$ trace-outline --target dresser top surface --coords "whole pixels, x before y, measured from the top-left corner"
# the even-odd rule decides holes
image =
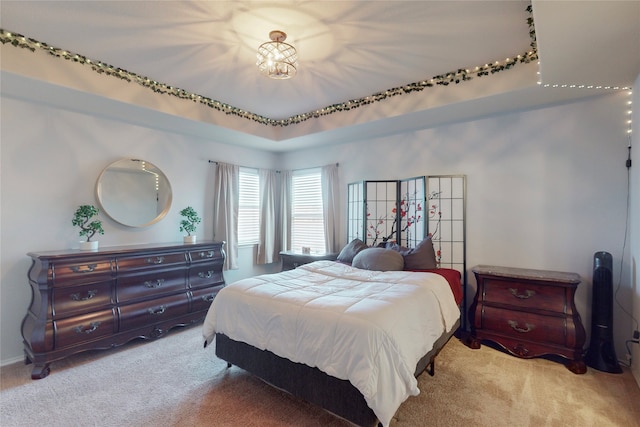
[[[130,253],[136,253],[140,252],[165,250],[169,251],[174,250],[181,250],[188,251],[197,250],[214,245],[224,245],[224,242],[214,241],[199,241],[201,242],[190,244],[185,244],[181,242],[175,242],[131,245],[113,246],[102,246],[96,250],[89,250],[69,249],[52,251],[30,252],[27,255],[33,258],[63,258],[73,256],[88,256],[113,255],[120,255]]]
[[[472,268],[472,272],[478,274],[509,278],[515,278],[529,280],[545,281],[571,283],[580,283],[581,279],[578,273],[543,270],[508,267],[485,265],[479,265]]]

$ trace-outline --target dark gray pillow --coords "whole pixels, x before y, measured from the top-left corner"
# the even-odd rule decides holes
[[[403,256],[407,254],[412,250],[399,245],[395,242],[386,242],[384,246],[381,246],[390,249],[400,253]]]
[[[403,270],[404,262],[402,255],[396,251],[391,249],[379,248],[369,248],[359,252],[353,259],[352,266],[357,268],[376,271],[398,271]]]
[[[404,258],[404,270],[416,270],[433,269],[437,268],[436,256],[432,241],[430,237],[427,237],[419,243],[416,247],[411,249],[408,253],[403,254]]]
[[[342,249],[337,258],[338,261],[345,263],[351,264],[354,258],[359,252],[368,247],[364,242],[357,238],[353,240]]]

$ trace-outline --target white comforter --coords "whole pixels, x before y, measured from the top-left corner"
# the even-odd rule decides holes
[[[317,368],[332,376],[350,381],[361,393],[382,424],[387,426],[401,403],[411,395],[420,394],[414,372],[417,363],[422,356],[432,349],[435,342],[445,331],[450,333],[460,313],[446,279],[437,274],[399,271],[381,272],[362,270],[332,261],[318,261],[285,272],[244,279],[224,287],[215,298],[205,319],[203,333],[206,344],[211,342],[218,331],[237,341],[242,341],[260,349],[266,349],[281,357]]]

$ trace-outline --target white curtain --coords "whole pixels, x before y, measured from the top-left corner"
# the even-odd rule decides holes
[[[280,239],[277,236],[278,228],[278,218],[276,208],[276,204],[278,188],[278,174],[275,170],[258,169],[259,180],[260,210],[259,216],[260,220],[259,239],[256,263],[261,264],[272,263],[279,260],[279,255],[278,251]]]
[[[339,203],[340,193],[339,186],[338,163],[321,167],[321,178],[323,209],[324,223],[325,245],[325,250],[329,253],[337,252],[338,248],[338,242],[336,226],[336,220],[339,216]]]
[[[227,164],[219,162],[217,165],[214,202],[214,239],[226,242],[225,248],[226,254],[225,269],[238,269],[238,228],[237,228],[239,204],[239,167],[236,165]]]
[[[280,214],[279,212],[281,230],[279,234],[281,237],[281,247],[283,251],[287,251],[291,250],[292,241],[291,238],[291,231],[292,227],[291,216],[292,188],[292,175],[291,171],[282,171],[280,174]]]

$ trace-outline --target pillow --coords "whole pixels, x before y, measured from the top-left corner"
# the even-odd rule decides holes
[[[404,260],[404,270],[414,270],[433,269],[438,267],[437,265],[435,251],[433,247],[433,243],[430,237],[428,237],[423,240],[414,248],[409,250],[409,253],[403,254]]]
[[[357,238],[353,240],[342,249],[337,258],[338,261],[345,263],[351,264],[354,258],[359,252],[368,247],[364,242]]]
[[[361,251],[353,258],[352,266],[357,268],[376,271],[399,271],[403,270],[404,264],[403,257],[396,251],[390,249],[380,248],[368,248]]]
[[[399,245],[394,241],[389,241],[391,242],[386,242],[384,246],[381,246],[390,249],[391,249],[399,253],[404,256],[405,255],[411,251],[411,249]]]

